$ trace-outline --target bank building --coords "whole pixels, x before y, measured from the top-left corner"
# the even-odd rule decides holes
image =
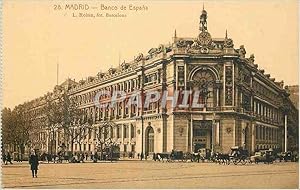
[[[24,107],[30,112],[34,112],[37,120],[42,113],[42,108],[45,103],[46,96],[55,95],[61,89],[66,90],[68,95],[74,99],[87,118],[91,118],[94,123],[90,124],[97,130],[97,126],[108,120],[114,122],[116,126],[111,133],[112,138],[118,145],[122,154],[126,155],[130,152],[137,154],[143,152],[147,154],[180,150],[186,152],[193,152],[201,148],[206,148],[216,152],[229,152],[231,146],[241,146],[247,149],[252,153],[256,150],[270,148],[284,150],[288,149],[287,128],[298,127],[298,109],[292,103],[282,81],[278,82],[263,70],[258,68],[253,54],[246,58],[246,48],[242,45],[238,48],[234,48],[234,43],[224,30],[224,36],[220,38],[213,38],[209,32],[207,21],[207,12],[203,9],[200,16],[199,33],[189,38],[178,37],[175,30],[172,43],[151,48],[146,55],[140,54],[130,62],[124,62],[117,68],[111,68],[106,72],[100,72],[95,76],[91,76],[78,82],[70,79],[55,87],[53,92],[49,93],[44,96],[17,106]],[[137,90],[143,92],[156,91],[161,92],[166,91],[172,95],[175,91],[194,90],[200,90],[199,102],[203,104],[203,107],[191,108],[172,107],[169,102],[164,109],[159,101],[152,103],[146,108],[140,108],[135,105],[126,107],[124,102],[117,104],[112,108],[102,108],[95,105],[94,98],[97,93],[105,91],[112,91],[118,90],[123,91],[130,95]],[[55,151],[64,142],[59,130],[55,131],[55,135],[52,139],[50,133],[44,126],[36,126],[40,130],[36,140],[35,148],[48,152]],[[75,151],[95,151],[96,145],[95,132],[92,131],[81,144],[75,143],[71,148]]]

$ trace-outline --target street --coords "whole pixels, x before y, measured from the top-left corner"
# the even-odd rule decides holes
[[[110,163],[84,163],[70,164],[66,163],[58,164],[40,164],[38,174],[38,178],[32,178],[28,162],[24,162],[20,164],[6,165],[2,165],[2,188],[66,188],[70,189],[77,188],[169,188],[298,188],[299,183],[298,178],[299,176],[298,163],[289,162],[285,163],[264,164],[230,165],[221,165],[213,163],[190,163],[178,162],[174,163],[134,160],[136,161],[121,161]]]

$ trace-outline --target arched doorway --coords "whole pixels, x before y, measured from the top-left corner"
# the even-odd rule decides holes
[[[150,125],[148,128],[147,126],[146,132],[146,136],[145,134],[146,139],[145,143],[146,141],[145,153],[149,155],[149,153],[153,153],[154,151],[154,131],[152,127]]]

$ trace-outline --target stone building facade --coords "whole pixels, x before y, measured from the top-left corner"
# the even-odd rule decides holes
[[[91,130],[82,144],[74,144],[73,150],[80,151],[79,145],[82,151],[94,151],[96,142],[95,134],[98,126],[104,121],[112,121],[118,125],[111,134],[113,140],[118,143],[121,152],[133,152],[138,153],[169,152],[173,150],[181,150],[185,152],[193,152],[202,147],[221,152],[228,152],[232,146],[242,146],[253,152],[258,149],[277,148],[283,150],[289,147],[285,147],[287,127],[298,127],[298,109],[290,102],[289,95],[282,82],[277,82],[262,70],[258,69],[254,55],[246,57],[246,51],[243,45],[238,48],[234,48],[233,40],[226,33],[223,38],[212,38],[207,27],[207,12],[203,9],[200,19],[199,35],[189,38],[178,37],[175,32],[172,43],[168,45],[161,45],[157,48],[150,49],[147,55],[139,54],[132,62],[123,62],[119,68],[111,68],[105,73],[100,72],[95,76],[76,82],[70,79],[55,88],[63,87],[71,98],[75,100],[86,116],[92,119],[95,130]],[[168,92],[168,96],[172,96],[175,92],[201,90],[199,101],[204,106],[196,108],[189,107],[185,108],[178,106],[172,107],[172,102],[168,100],[166,107],[162,107],[160,101],[154,102],[147,108],[141,108],[136,105],[125,107],[126,100],[116,104],[114,108],[101,108],[96,106],[94,101],[97,94],[102,91],[108,91],[112,92],[117,90],[124,91],[128,95],[138,91],[145,93],[151,91]],[[56,151],[62,141],[58,130],[53,137],[49,132],[41,127],[40,135],[41,149],[50,152],[50,142]],[[27,105],[28,109],[35,112],[43,106],[43,97],[21,105]],[[188,99],[188,104],[192,104],[192,93]],[[105,96],[100,96],[101,101],[105,101]],[[56,93],[55,89],[50,95]]]

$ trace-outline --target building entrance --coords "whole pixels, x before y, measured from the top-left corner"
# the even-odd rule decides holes
[[[212,147],[212,121],[209,121],[205,120],[203,121],[193,121],[193,150],[194,152],[198,152],[198,150],[202,148],[211,149]]]
[[[149,155],[149,153],[153,153],[154,151],[154,132],[153,128],[149,126],[146,130],[146,146],[145,153]]]

